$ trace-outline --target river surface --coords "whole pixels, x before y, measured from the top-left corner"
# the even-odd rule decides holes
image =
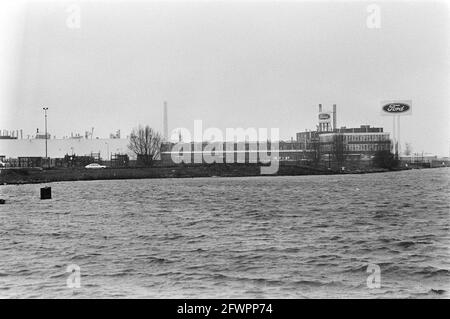
[[[8,201],[0,207],[0,297],[7,298],[176,298],[247,298],[391,298],[448,298],[450,290],[450,169],[443,168],[360,175],[224,178],[166,179],[89,181],[51,183],[53,200],[39,200],[39,190],[42,184],[0,186],[0,197]]]

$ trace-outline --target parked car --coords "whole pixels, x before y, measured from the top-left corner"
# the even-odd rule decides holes
[[[103,169],[107,167],[105,165],[101,165],[97,163],[92,163],[85,166],[86,169]]]

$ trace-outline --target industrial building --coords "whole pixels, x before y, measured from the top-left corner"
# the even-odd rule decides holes
[[[389,133],[384,132],[382,127],[372,127],[368,125],[362,125],[356,128],[337,127],[337,108],[335,103],[331,112],[325,112],[319,103],[318,122],[316,129],[297,133],[296,140],[278,142],[278,149],[271,151],[278,151],[277,156],[271,158],[280,161],[293,161],[307,163],[315,162],[329,165],[353,162],[368,164],[377,151],[388,151],[392,148]],[[174,164],[182,162],[189,163],[199,163],[198,159],[205,155],[211,155],[210,146],[207,150],[208,143],[185,143],[185,147],[181,147],[182,151],[173,151],[175,144],[167,142],[162,144],[161,155],[161,161],[165,164]],[[214,155],[218,163],[235,162],[260,162],[257,143],[241,142],[232,144],[224,143],[217,149],[221,150]],[[263,154],[270,153],[271,147],[267,146],[268,151]]]
[[[19,137],[19,135],[21,139],[23,135],[23,131],[21,130],[13,130],[9,131],[4,129],[2,130],[0,130],[0,139],[18,139]]]
[[[353,162],[357,165],[365,164],[369,165],[376,152],[391,150],[391,142],[389,133],[384,132],[383,128],[364,125],[355,128],[337,127],[337,105],[333,105],[332,111],[325,111],[320,103],[319,105],[316,130],[307,130],[296,134],[296,138],[289,141],[276,141],[259,143],[255,142],[220,142],[213,144],[206,142],[186,142],[180,149],[180,143],[174,143],[168,142],[168,127],[167,102],[164,106],[163,141],[160,152],[160,160],[152,164],[165,165],[184,163],[256,163],[276,160],[284,162],[295,162],[308,165],[347,166]],[[48,157],[56,160],[48,166],[79,166],[85,162],[94,161],[91,154],[96,153],[98,157],[111,161],[110,165],[114,167],[125,167],[131,165],[131,161],[137,161],[136,165],[143,161],[128,150],[128,139],[120,138],[120,129],[108,139],[93,139],[93,130],[82,136],[78,134],[67,139],[50,139],[49,133],[46,140],[45,134],[36,134],[35,139],[22,139],[22,132],[18,130],[9,132],[5,130],[0,135],[0,155],[7,156],[11,166],[25,167],[34,166],[40,166],[37,159],[43,152],[45,141],[48,145]],[[64,159],[60,163],[55,159]]]
[[[337,108],[335,103],[332,112],[324,112],[321,104],[319,104],[318,123],[316,131],[308,131],[297,133],[297,141],[303,143],[303,147],[307,150],[313,150],[316,158],[316,160],[341,162],[359,160],[370,160],[377,151],[390,151],[391,147],[391,142],[389,133],[384,132],[382,127],[372,127],[369,125],[362,125],[356,128],[337,127]]]

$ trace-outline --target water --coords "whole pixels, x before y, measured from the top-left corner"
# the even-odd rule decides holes
[[[39,189],[42,185],[0,186],[0,198],[6,198],[9,203],[0,206],[0,297],[13,298],[62,297],[66,298],[120,297],[211,298],[215,297],[300,298],[330,297],[347,298],[414,297],[448,298],[450,289],[449,185],[450,169],[443,168],[363,175],[227,178],[167,179],[66,182],[52,183],[53,200],[39,201]],[[381,288],[369,289],[366,282],[368,264],[377,264],[381,271]],[[73,263],[81,268],[81,288],[68,288],[66,282],[70,274],[65,271]]]

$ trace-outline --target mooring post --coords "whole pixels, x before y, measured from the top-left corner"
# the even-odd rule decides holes
[[[41,200],[47,199],[51,199],[51,187],[43,187],[45,188],[41,188],[40,191]]]

